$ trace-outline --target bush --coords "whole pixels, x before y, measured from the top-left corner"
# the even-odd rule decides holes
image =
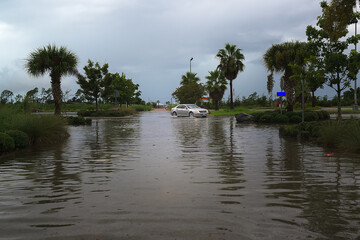
[[[309,122],[313,121],[317,121],[319,120],[319,116],[318,115],[316,112],[305,112],[304,115],[304,121]]]
[[[290,123],[299,123],[303,120],[302,119],[301,117],[297,115],[294,115],[290,117],[289,120]]]
[[[340,146],[346,149],[349,149],[355,152],[360,152],[360,120],[351,119],[347,121],[346,120],[346,124],[344,124],[342,134]]]
[[[47,143],[51,143],[56,142],[65,138],[68,137],[68,134],[65,127],[65,122],[63,118],[57,116],[51,115],[38,115],[24,114],[22,115],[14,116],[10,125],[8,129],[16,129],[20,130],[24,132],[29,136],[30,144],[38,142]]]
[[[270,114],[264,114],[260,117],[259,122],[264,123],[272,123],[273,121],[273,116]]]
[[[13,138],[15,146],[15,148],[25,148],[29,146],[29,139],[28,135],[24,132],[19,130],[10,130],[5,133],[7,134]]]
[[[276,123],[288,123],[289,121],[289,120],[288,116],[282,114],[278,114],[274,117],[273,121]]]
[[[15,149],[15,145],[14,140],[12,137],[5,133],[0,133],[0,153],[3,152],[7,152],[11,151]]]
[[[293,137],[297,137],[299,133],[299,130],[297,125],[288,125],[284,126],[281,126],[279,130],[280,135],[288,136]]]

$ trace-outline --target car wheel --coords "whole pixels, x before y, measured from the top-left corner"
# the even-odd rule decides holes
[[[189,114],[189,118],[190,116],[191,118],[195,116],[194,115],[191,111]]]
[[[173,116],[177,116],[177,113],[175,112],[172,113]]]

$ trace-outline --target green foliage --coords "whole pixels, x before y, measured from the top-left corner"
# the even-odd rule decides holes
[[[347,123],[343,128],[341,140],[340,147],[347,149],[354,152],[360,152],[360,120],[359,120],[352,119],[347,121]]]
[[[26,133],[19,130],[9,130],[5,132],[14,139],[15,148],[25,148],[29,146],[29,144],[30,144],[28,135]]]
[[[284,136],[297,137],[299,133],[299,130],[297,126],[295,125],[284,125],[286,126],[281,126],[279,130],[280,135]]]
[[[132,79],[126,78],[126,76],[123,72],[121,75],[118,73],[113,74],[109,73],[105,76],[103,83],[104,87],[102,94],[102,98],[109,102],[113,102],[117,101],[121,104],[125,103],[130,104],[139,102],[139,100],[141,93],[138,89],[140,85],[132,83]]]
[[[224,76],[217,70],[213,71],[209,71],[210,75],[205,77],[208,81],[206,83],[206,89],[209,93],[209,95],[212,99],[215,105],[215,110],[219,110],[219,103],[223,97],[225,91],[227,87],[226,86],[227,82]]]
[[[301,117],[297,115],[294,115],[289,118],[289,123],[299,123],[303,120],[302,119]]]
[[[91,119],[85,119],[85,118],[81,116],[74,117],[72,116],[68,116],[70,117],[66,117],[67,123],[70,125],[78,126],[79,125],[91,125]]]
[[[200,80],[200,78],[195,75],[197,75],[196,73],[188,72],[184,75],[182,75],[182,79],[180,83],[183,86],[189,83],[198,83]]]
[[[89,58],[88,62],[88,65],[83,68],[85,73],[85,76],[78,74],[78,79],[77,83],[79,84],[86,99],[91,102],[95,101],[96,105],[96,111],[98,111],[98,100],[100,97],[101,89],[101,85],[103,82],[104,77],[108,74],[108,64],[105,64],[101,67],[99,63],[97,61],[95,64]]]
[[[48,45],[48,46],[36,49],[35,51],[31,53],[26,61],[25,68],[29,74],[36,77],[41,76],[48,72],[50,73],[53,96],[55,107],[55,114],[60,116],[61,110],[62,93],[61,88],[61,77],[68,75],[73,75],[77,73],[76,67],[78,62],[78,58],[75,54],[64,47],[58,47],[54,45]]]
[[[11,151],[15,149],[15,145],[14,140],[12,137],[5,133],[1,133],[0,131],[0,153],[5,152],[7,152]]]
[[[178,88],[174,91],[172,95],[175,99],[181,103],[196,103],[205,93],[205,88],[203,85],[195,83],[189,83],[185,85]]]
[[[216,56],[220,61],[220,62],[217,68],[225,77],[225,78],[229,80],[230,86],[230,91],[232,91],[232,81],[237,78],[238,73],[244,71],[245,65],[244,66],[243,62],[245,59],[244,55],[241,53],[241,49],[240,49],[236,47],[238,46],[227,43],[224,49],[220,49],[217,54]],[[234,108],[233,101],[233,94],[230,94],[230,108],[232,109]]]
[[[304,121],[308,122],[312,121],[316,121],[319,120],[319,116],[318,115],[316,112],[305,112],[304,115]]]
[[[132,106],[137,112],[146,111],[151,111],[153,109],[152,106],[140,105],[134,105],[136,106]]]
[[[288,123],[289,121],[289,120],[288,116],[287,116],[283,114],[276,114],[276,115],[273,120],[275,123],[279,123],[283,124],[284,123]]]
[[[342,123],[341,121],[329,121],[321,127],[319,131],[319,136],[318,141],[319,143],[329,147],[334,147],[338,145],[342,139],[343,132]]]
[[[12,116],[12,120],[7,129],[16,129],[25,132],[28,136],[31,144],[36,143],[44,143],[46,144],[56,142],[68,137],[68,134],[66,130],[64,120],[60,117],[55,116],[51,115],[37,115],[24,114],[20,114]]]
[[[13,95],[13,92],[9,90],[4,90],[1,92],[0,99],[0,103],[4,104],[12,102],[12,99],[11,99]]]

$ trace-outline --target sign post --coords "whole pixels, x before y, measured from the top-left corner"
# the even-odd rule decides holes
[[[282,113],[282,97],[287,95],[286,94],[285,92],[277,92],[277,96],[280,96],[281,103],[280,101],[281,107],[281,115]]]

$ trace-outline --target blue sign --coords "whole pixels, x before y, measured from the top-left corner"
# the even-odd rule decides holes
[[[277,96],[286,96],[285,92],[277,92]]]

